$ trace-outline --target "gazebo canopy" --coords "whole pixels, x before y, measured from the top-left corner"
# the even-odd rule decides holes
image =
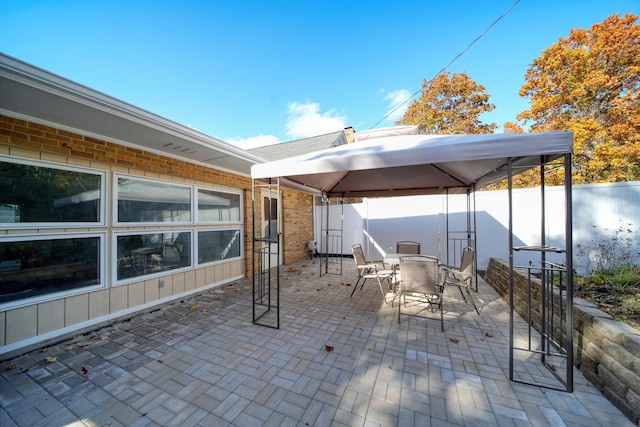
[[[572,133],[565,131],[550,132],[519,134],[424,135],[398,135],[367,139],[354,143],[277,161],[253,165],[250,171],[253,179],[281,178],[281,184],[314,194],[324,194],[330,197],[374,197],[450,193],[466,193],[469,188],[478,189],[508,177],[508,161],[511,157],[514,173],[554,160],[572,151]]]

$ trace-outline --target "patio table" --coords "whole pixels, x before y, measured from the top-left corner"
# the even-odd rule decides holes
[[[393,273],[392,277],[394,284],[396,281],[397,273],[399,269],[399,261],[401,257],[408,256],[406,257],[415,256],[422,256],[432,258],[439,263],[438,257],[430,255],[415,254],[401,253],[389,253],[384,256],[383,261],[385,264],[389,264]]]
[[[390,264],[391,266],[395,266],[399,265],[399,261],[401,257],[408,256],[415,256],[419,254],[392,253],[389,253],[384,256],[383,262],[386,264]],[[438,261],[438,257],[430,255],[424,255],[420,254],[420,256],[424,256],[432,258]]]

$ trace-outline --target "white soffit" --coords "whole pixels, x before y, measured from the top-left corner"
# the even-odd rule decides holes
[[[177,158],[248,176],[251,165],[264,160],[222,141],[144,110],[5,55],[0,54],[0,113],[10,116],[56,126],[83,134],[144,149]]]

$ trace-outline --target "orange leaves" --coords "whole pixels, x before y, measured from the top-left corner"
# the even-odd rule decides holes
[[[482,113],[492,111],[496,107],[488,102],[490,95],[486,93],[485,87],[474,82],[465,72],[452,74],[442,73],[435,77],[429,82],[423,80],[420,98],[414,101],[407,109],[403,117],[397,124],[418,125],[420,133],[438,134],[489,133],[493,132],[497,127],[496,123],[484,124],[478,119]]]
[[[554,44],[543,51],[541,56],[533,61],[526,73],[525,80],[519,94],[530,99],[530,108],[519,114],[517,119],[531,123],[531,131],[569,130],[574,133],[573,182],[578,183],[624,181],[638,178],[640,171],[637,165],[640,158],[640,148],[636,143],[640,128],[640,103],[640,42],[640,26],[635,15],[627,14],[623,16],[611,15],[601,23],[595,24],[589,29],[572,29],[567,38],[561,38]]]

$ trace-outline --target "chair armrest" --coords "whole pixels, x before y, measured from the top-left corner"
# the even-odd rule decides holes
[[[381,265],[383,269],[386,269],[386,262],[385,264],[384,260],[377,260],[373,261],[367,261],[370,263],[378,265]]]

